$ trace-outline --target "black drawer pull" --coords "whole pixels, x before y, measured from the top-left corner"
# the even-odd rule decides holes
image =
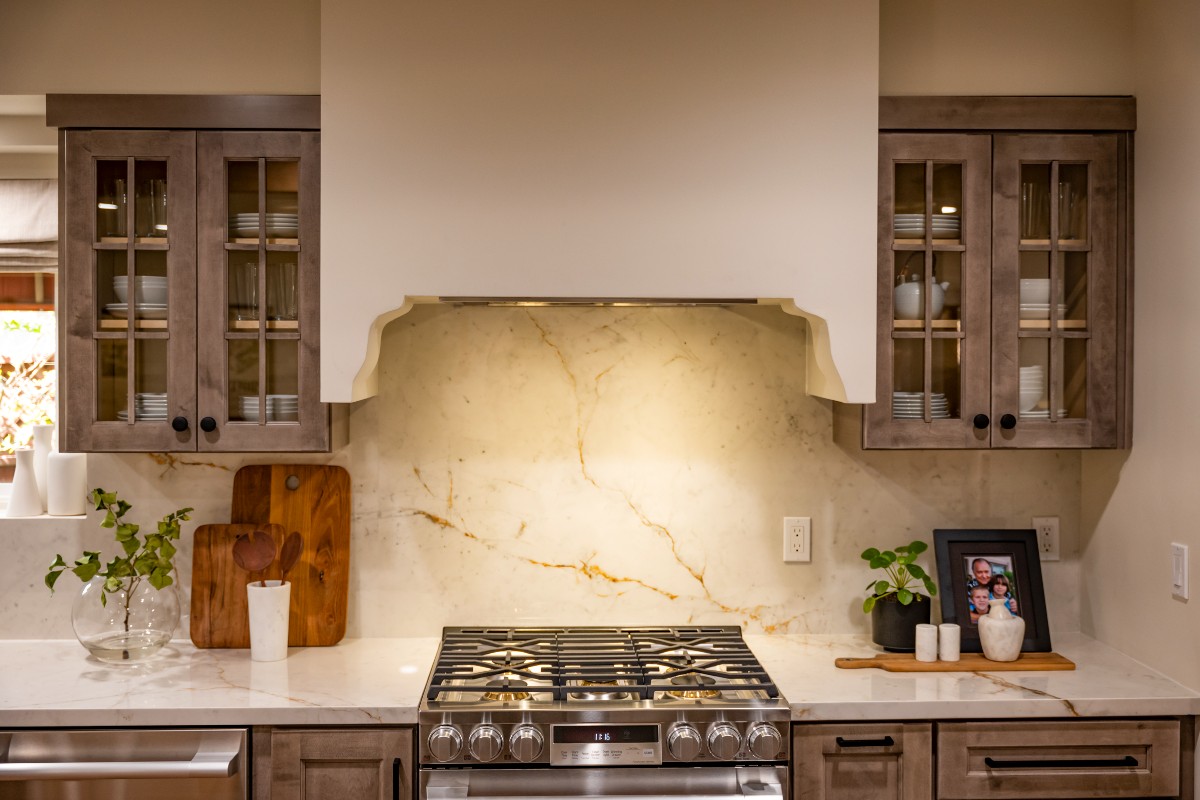
[[[985,757],[984,762],[987,767],[998,769],[1054,768],[1125,767],[1139,767],[1139,761],[1134,756],[1126,756],[1120,759],[1056,759],[1034,760],[997,760],[990,757]]]
[[[892,747],[895,743],[891,736],[887,736],[877,739],[869,739],[849,740],[839,736],[835,740],[838,747]]]

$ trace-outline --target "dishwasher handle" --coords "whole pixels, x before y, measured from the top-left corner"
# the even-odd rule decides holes
[[[236,775],[239,769],[240,741],[207,736],[201,742],[190,760],[171,760],[167,759],[139,761],[130,760],[22,761],[0,761],[0,781],[121,779],[222,779]]]

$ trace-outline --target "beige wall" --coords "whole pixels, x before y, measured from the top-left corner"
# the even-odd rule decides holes
[[[884,0],[880,4],[880,95],[1133,95],[1132,0],[1007,0],[1003,2],[964,2],[960,0]]]
[[[88,0],[46,0],[42,2],[5,2],[0,13],[0,94],[93,93],[255,93],[315,94],[320,92],[320,0],[212,0],[200,3],[183,0],[126,0],[105,3]]]
[[[1200,689],[1200,536],[1197,525],[1197,478],[1200,474],[1200,418],[1193,411],[1194,399],[1200,395],[1200,319],[1195,310],[1200,301],[1200,235],[1195,221],[1200,217],[1200,83],[1200,6],[1192,0],[1160,0],[1137,4],[1136,47],[1138,114],[1136,177],[1136,301],[1134,447],[1127,456],[1091,454],[1084,459],[1084,626],[1096,635],[1192,687]],[[1191,556],[1192,599],[1185,603],[1172,598],[1169,586],[1169,547],[1172,542],[1188,544]]]

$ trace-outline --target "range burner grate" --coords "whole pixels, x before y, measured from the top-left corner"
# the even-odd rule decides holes
[[[677,698],[719,697],[724,692],[760,692],[764,698],[778,698],[778,690],[743,639],[739,626],[682,627],[446,628],[427,692],[431,702],[450,692],[482,699],[589,700],[632,697],[650,701],[657,694]]]

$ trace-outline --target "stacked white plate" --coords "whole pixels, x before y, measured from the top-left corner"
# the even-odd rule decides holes
[[[1022,411],[1019,416],[1024,419],[1049,419],[1049,409],[1042,409],[1038,410]],[[1066,418],[1068,415],[1066,409],[1059,409],[1058,418]]]
[[[1049,319],[1050,315],[1050,304],[1046,303],[1020,303],[1019,308],[1019,319]],[[1067,308],[1066,304],[1058,304],[1057,310],[1060,319],[1065,317]]]
[[[282,237],[293,238],[298,235],[298,213],[269,213],[264,215],[268,237]],[[260,237],[260,218],[258,213],[236,213],[229,218],[229,227],[232,235],[240,237]]]
[[[1045,368],[1040,365],[1019,367],[1019,405],[1023,417],[1038,405],[1045,396],[1046,384]]]
[[[135,308],[137,317],[144,319],[166,319],[168,315],[168,305],[162,304],[138,303]],[[104,310],[112,316],[123,319],[129,317],[129,307],[127,303],[113,303],[105,305]]]
[[[915,238],[924,236],[926,227],[925,214],[895,214],[894,223],[896,236],[900,238]],[[931,221],[933,238],[957,238],[961,232],[961,219],[958,215],[942,214],[933,214]]]
[[[135,393],[134,402],[135,412],[137,421],[165,421],[167,417],[167,393]],[[127,411],[117,411],[118,419],[125,422],[128,418]]]
[[[298,395],[268,394],[266,398],[266,421],[298,421]],[[240,409],[244,420],[254,422],[259,421],[259,396],[242,396],[240,400]]]
[[[924,419],[924,393],[918,392],[893,392],[892,406],[894,419]],[[950,414],[947,398],[944,393],[935,393],[930,395],[931,418],[936,419],[950,419]]]

